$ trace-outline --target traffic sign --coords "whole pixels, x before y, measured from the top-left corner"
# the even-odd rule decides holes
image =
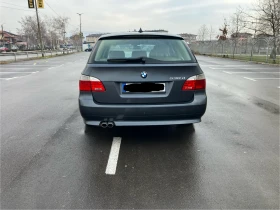
[[[35,8],[34,4],[34,0],[28,0],[28,7],[31,8]]]

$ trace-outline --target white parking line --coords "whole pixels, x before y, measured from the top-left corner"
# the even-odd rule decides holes
[[[252,81],[263,80],[280,80],[280,78],[252,78],[244,77],[244,78]]]
[[[113,140],[109,157],[105,173],[108,175],[114,175],[116,172],[117,163],[118,159],[119,153],[121,142],[121,137],[114,137]]]
[[[236,67],[209,67],[210,69],[217,70],[227,70],[225,69],[229,70],[233,69],[237,69],[238,66],[234,66]],[[264,70],[264,68],[241,68],[239,69],[250,70],[258,70],[259,69]]]
[[[19,77],[14,77],[10,78],[6,78],[5,80],[10,80],[18,78]]]
[[[257,80],[251,78],[245,77],[244,76],[245,79],[250,80],[256,82]]]
[[[48,68],[48,70],[56,68],[63,66],[65,65],[63,64],[62,64],[58,66],[55,66]]]
[[[280,80],[280,78],[252,78],[250,79],[261,80]]]
[[[31,65],[4,65],[0,66],[0,68],[4,69],[2,68],[11,69],[8,67],[17,68],[22,68],[20,67],[25,68],[33,68],[44,67],[48,67],[53,66],[51,64],[49,65],[35,65],[37,66]]]
[[[222,65],[225,67],[236,67],[239,66],[237,67],[246,66],[253,66],[251,65],[242,65],[237,64],[233,65]]]
[[[9,73],[7,74],[11,73],[14,74],[12,73],[17,73],[15,74],[20,73],[36,73],[40,71],[35,71],[37,72],[0,72],[0,75],[2,73],[6,74],[4,73]]]
[[[257,73],[264,74],[275,74],[273,73],[278,74],[280,73],[280,72],[235,72],[223,71],[224,73],[231,74],[249,74],[254,73],[259,74]]]

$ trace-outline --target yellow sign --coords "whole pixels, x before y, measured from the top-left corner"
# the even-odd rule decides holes
[[[28,0],[28,7],[31,8],[35,8],[34,4],[34,0]]]
[[[39,8],[44,8],[44,0],[37,0],[38,9]]]

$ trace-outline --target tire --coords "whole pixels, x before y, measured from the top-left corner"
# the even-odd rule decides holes
[[[194,124],[192,123],[188,124],[184,124],[178,125],[177,129],[178,128],[180,130],[194,130]]]

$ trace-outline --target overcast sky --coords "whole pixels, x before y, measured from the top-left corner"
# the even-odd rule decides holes
[[[208,26],[212,25],[218,35],[218,29],[223,23],[223,18],[228,17],[233,13],[239,5],[244,8],[248,8],[256,0],[45,0],[45,8],[40,10],[40,16],[44,15],[53,16],[66,16],[70,18],[70,24],[66,31],[70,33],[74,30],[79,28],[79,16],[75,13],[84,13],[82,16],[82,31],[86,34],[98,32],[114,32],[125,31],[142,28],[143,30],[152,29],[165,29],[172,33],[190,33],[197,34],[200,26],[204,24]],[[4,29],[16,33],[19,26],[18,22],[23,16],[30,15],[35,15],[34,9],[28,9],[28,0],[0,0],[0,6],[1,17],[0,24],[4,24]],[[54,13],[51,8],[55,11]]]

